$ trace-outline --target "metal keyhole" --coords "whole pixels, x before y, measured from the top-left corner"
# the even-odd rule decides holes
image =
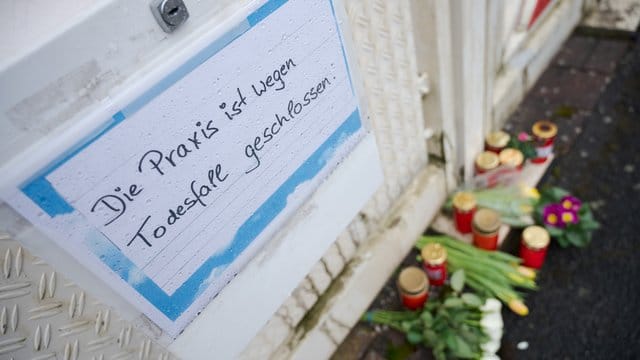
[[[186,21],[189,16],[186,6],[182,0],[154,0],[151,4],[151,9],[159,24],[165,32],[171,32]]]

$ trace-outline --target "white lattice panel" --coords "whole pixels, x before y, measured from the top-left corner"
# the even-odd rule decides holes
[[[385,181],[372,200],[336,241],[312,271],[256,337],[243,354],[244,359],[270,358],[286,358],[300,333],[295,333],[306,312],[311,309],[355,253],[356,249],[380,228],[381,222],[388,214],[391,208],[419,171],[427,165],[427,149],[423,135],[424,127],[420,94],[418,90],[416,56],[409,1],[362,0],[345,1],[360,73],[364,83],[365,96],[385,175]],[[339,337],[329,333],[330,338]],[[332,332],[328,328],[323,331]]]
[[[379,218],[385,215],[391,205],[398,197],[419,170],[425,166],[427,161],[427,150],[422,135],[424,129],[420,96],[417,90],[417,74],[415,49],[413,39],[409,1],[347,1],[347,12],[350,19],[359,66],[363,77],[366,96],[385,174],[385,186],[376,194],[374,209],[367,209],[367,215]]]
[[[34,256],[7,235],[0,234],[0,334],[0,359],[11,359],[20,360],[27,359],[40,360],[51,359],[66,360],[87,359],[100,360],[151,359],[168,360],[173,358],[164,348],[153,342],[130,324],[119,317],[115,311],[99,302],[88,293],[71,282],[46,263]]]

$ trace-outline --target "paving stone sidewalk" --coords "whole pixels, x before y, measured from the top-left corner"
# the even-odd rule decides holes
[[[559,137],[556,143],[556,159],[539,185],[561,185],[582,199],[592,202],[596,216],[603,226],[594,235],[593,243],[586,249],[563,249],[552,243],[544,268],[539,275],[540,291],[528,295],[526,301],[532,313],[523,319],[504,309],[505,333],[499,355],[504,359],[634,359],[640,357],[640,261],[637,257],[640,253],[640,165],[640,40],[636,35],[632,38],[613,38],[578,33],[573,34],[506,125],[508,132],[528,131],[536,120],[549,117],[559,125]],[[431,350],[409,346],[401,333],[382,327],[358,324],[334,355],[334,359],[431,359]],[[393,276],[372,304],[371,309],[400,309]],[[503,246],[503,250],[516,253],[519,234],[513,231]],[[405,258],[405,264],[415,264],[416,251]],[[518,350],[517,343],[528,344],[527,350]]]

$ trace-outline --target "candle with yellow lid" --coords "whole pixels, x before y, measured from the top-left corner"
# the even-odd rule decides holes
[[[501,165],[511,167],[521,171],[524,161],[524,155],[520,150],[512,148],[506,148],[499,153],[499,158]]]
[[[493,152],[497,154],[501,151],[506,147],[510,140],[510,135],[503,131],[496,131],[488,134],[485,138],[485,151],[489,151]]]
[[[533,125],[532,130],[533,135],[536,148],[536,157],[531,160],[534,163],[544,163],[553,152],[554,141],[558,131],[557,127],[553,122],[546,120],[540,120]]]
[[[421,254],[423,260],[423,264],[429,280],[430,285],[437,286],[443,285],[447,276],[447,250],[440,244],[432,243],[422,247]]]
[[[529,226],[523,230],[520,248],[520,256],[523,260],[523,265],[538,269],[543,265],[550,239],[548,231],[540,226]]]
[[[397,284],[401,299],[402,302],[405,307],[411,310],[416,310],[423,307],[428,298],[429,281],[424,271],[417,267],[413,266],[405,268],[401,271],[398,277]]]
[[[484,151],[477,156],[475,160],[475,169],[477,174],[482,174],[497,168],[501,164],[498,156],[496,153],[488,151]]]
[[[457,230],[463,234],[471,233],[472,229],[471,224],[473,215],[476,210],[476,199],[474,194],[469,192],[458,192],[453,196],[454,223]]]
[[[500,215],[494,210],[482,208],[478,210],[475,214],[472,221],[473,233],[473,242],[476,247],[487,250],[496,250],[498,243],[498,234],[501,224]]]

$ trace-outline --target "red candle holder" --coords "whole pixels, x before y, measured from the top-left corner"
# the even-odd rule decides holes
[[[454,223],[457,230],[464,235],[472,232],[472,219],[476,209],[476,199],[472,192],[458,192],[453,198]]]
[[[499,158],[497,154],[493,152],[489,151],[484,151],[477,156],[475,160],[475,166],[476,174],[482,174],[497,168],[500,164]]]
[[[402,304],[407,308],[411,310],[416,310],[423,307],[428,298],[429,281],[424,271],[414,266],[403,269],[399,274],[397,284],[399,291]]]
[[[440,286],[444,284],[447,277],[447,265],[446,261],[447,257],[447,251],[442,245],[435,243],[431,243],[424,246],[421,252],[421,254],[423,261],[423,265],[429,280],[430,285],[436,286]]]
[[[474,215],[472,224],[473,232],[473,242],[476,247],[487,250],[496,250],[498,246],[498,241],[499,229],[501,225],[500,216],[496,211],[489,209],[479,209]]]
[[[506,148],[499,153],[499,158],[501,165],[517,169],[521,171],[524,163],[524,155],[520,150],[512,148]]]
[[[485,151],[489,151],[498,154],[506,147],[510,140],[510,135],[503,131],[495,131],[497,132],[492,132],[488,134],[485,138]]]
[[[544,163],[553,152],[553,148],[558,129],[556,125],[550,121],[546,120],[540,120],[533,125],[532,130],[536,151],[536,157],[530,160],[534,163]]]
[[[550,236],[546,229],[540,226],[530,226],[525,228],[522,234],[520,249],[520,256],[523,261],[523,265],[537,269],[541,268],[544,262],[550,240]]]

